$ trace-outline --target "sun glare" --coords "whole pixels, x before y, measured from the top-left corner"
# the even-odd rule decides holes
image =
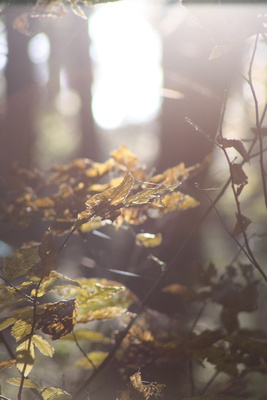
[[[131,2],[127,2],[102,6],[98,7],[90,19],[89,30],[92,42],[91,55],[96,67],[95,71],[93,89],[93,102],[92,107],[95,120],[102,129],[114,129],[127,124],[138,124],[146,122],[153,118],[159,111],[161,102],[160,98],[162,82],[161,59],[161,49],[159,37],[147,21],[141,9]]]

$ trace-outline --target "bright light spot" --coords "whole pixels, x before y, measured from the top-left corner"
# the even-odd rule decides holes
[[[127,2],[107,4],[103,7],[99,7],[90,19],[89,28],[92,41],[92,49],[91,54],[96,64],[96,69],[93,88],[93,100],[92,107],[94,117],[99,126],[105,129],[113,129],[123,125],[144,123],[155,117],[160,108],[161,102],[162,71],[160,66],[161,58],[161,50],[160,41],[156,33],[145,19],[136,3]]]
[[[64,89],[59,92],[56,98],[55,103],[57,110],[63,115],[67,117],[72,117],[78,114],[79,111],[81,107],[81,101],[79,95],[74,90],[68,89]]]
[[[28,54],[31,61],[36,64],[47,62],[48,59],[50,55],[50,43],[49,39],[47,35],[43,33],[40,33],[33,37],[30,41],[28,47]]]
[[[5,27],[2,21],[0,21],[0,70],[2,70],[5,68],[7,61],[7,51],[8,53],[7,46],[7,41],[5,31]]]

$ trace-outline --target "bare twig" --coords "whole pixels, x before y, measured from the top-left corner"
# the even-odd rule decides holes
[[[97,369],[96,368],[96,367],[92,361],[87,354],[80,345],[77,339],[76,335],[74,331],[72,331],[72,332],[76,345],[81,352],[87,360],[90,365],[92,366],[93,370]]]

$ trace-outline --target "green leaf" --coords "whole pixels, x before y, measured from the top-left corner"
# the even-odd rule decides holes
[[[22,247],[15,251],[15,253],[10,257],[5,257],[3,268],[5,275],[7,279],[12,279],[24,275],[32,269],[40,260],[39,254],[38,252],[39,244],[33,244],[35,245],[26,246]]]
[[[53,271],[51,271],[49,275],[43,279],[36,296],[40,297],[44,295],[49,292],[57,292],[60,287],[65,286],[63,287],[70,286],[80,286],[78,282],[71,279],[57,272]],[[36,289],[33,289],[31,293],[32,297],[36,295]]]
[[[96,367],[98,367],[104,360],[108,355],[109,354],[108,352],[96,351],[95,352],[91,352],[87,354],[88,358],[84,357],[75,362],[75,366],[85,369],[93,369],[93,365]],[[89,361],[88,359],[89,357]]]
[[[72,398],[70,397],[72,396],[68,393],[60,389],[51,387],[42,387],[41,390],[42,390],[41,394],[44,400],[59,400],[57,399],[63,400]]]
[[[46,340],[42,337],[40,335],[34,334],[32,337],[32,341],[35,347],[37,347],[40,352],[44,355],[47,356],[52,357],[54,353],[54,348],[49,344],[47,340]]]
[[[17,321],[16,322],[13,326],[11,332],[12,336],[18,341],[20,340],[31,333],[32,327],[31,325],[21,319]]]
[[[76,337],[77,341],[84,340],[90,342],[110,343],[111,341],[111,339],[106,337],[100,332],[99,332],[83,329],[73,332],[75,333],[75,338],[74,337],[73,333],[68,334],[61,338],[61,340],[67,340],[74,341]]]
[[[16,351],[16,365],[20,372],[24,372],[24,376],[26,376],[29,374],[33,367],[35,357],[34,350],[34,346],[32,342],[30,339],[26,339],[21,341],[21,343],[17,346]]]
[[[39,385],[28,379],[24,379],[23,386],[23,387],[28,388],[34,388],[38,389],[39,387]],[[7,382],[15,386],[20,386],[21,382],[21,378],[11,378],[7,380]]]

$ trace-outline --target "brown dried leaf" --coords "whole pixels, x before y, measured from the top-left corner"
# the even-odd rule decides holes
[[[236,218],[237,220],[233,231],[232,234],[235,237],[239,236],[242,232],[245,232],[247,228],[250,224],[252,221],[248,218],[241,214],[241,215],[236,213]]]
[[[124,201],[124,205],[127,207],[132,206],[145,205],[151,203],[154,199],[159,198],[161,193],[166,190],[166,186],[164,185],[160,185],[156,188],[149,188],[142,190],[139,192],[129,197]]]
[[[247,152],[245,148],[243,143],[239,140],[222,138],[220,138],[216,141],[225,148],[229,148],[233,147],[243,158],[245,161],[249,161],[249,157]]]
[[[66,301],[58,301],[60,302],[45,305],[45,310],[41,316],[38,321],[37,328],[42,330],[42,332],[52,336],[52,340],[55,340],[71,332],[76,323],[77,313],[77,304],[75,299],[71,299]]]
[[[243,186],[247,184],[248,182],[248,178],[244,171],[243,170],[242,166],[243,165],[234,163],[230,165],[232,179],[234,184]]]

